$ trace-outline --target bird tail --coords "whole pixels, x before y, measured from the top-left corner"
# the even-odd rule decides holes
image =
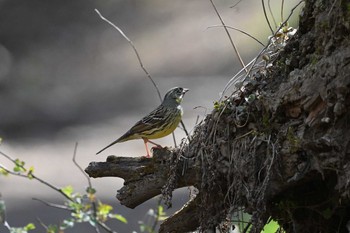
[[[95,154],[99,154],[108,148],[117,143],[120,142],[118,138],[117,140],[116,140],[107,146],[102,149],[98,152]]]
[[[117,143],[122,142],[129,140],[129,138],[127,137],[131,136],[127,133],[125,134],[116,140],[105,147],[95,154],[99,154],[108,148],[112,146]]]

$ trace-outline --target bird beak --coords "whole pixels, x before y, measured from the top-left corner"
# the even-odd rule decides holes
[[[183,94],[184,94],[190,90],[186,88],[183,88]]]

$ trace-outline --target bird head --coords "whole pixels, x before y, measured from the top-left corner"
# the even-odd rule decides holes
[[[166,94],[163,101],[163,105],[179,105],[182,101],[184,94],[190,90],[185,88],[179,87],[175,87],[171,89],[166,93]]]

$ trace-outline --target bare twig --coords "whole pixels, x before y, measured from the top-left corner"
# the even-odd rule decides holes
[[[221,23],[224,27],[226,33],[235,52],[237,56],[240,63],[241,63],[242,67],[245,67],[245,65],[242,59],[238,50],[238,49],[233,41],[233,40],[224,22],[215,5],[213,1],[214,0],[210,0],[211,3]],[[246,72],[247,73],[248,73],[247,69]]]
[[[268,17],[267,14],[265,6],[264,0],[261,0],[264,14],[266,21],[272,34],[274,34],[274,30],[272,28]]]
[[[46,231],[47,232],[48,231],[48,227],[40,218],[36,218],[39,223]]]
[[[277,28],[277,24],[272,10],[271,7],[271,3],[270,5],[271,0],[268,0],[268,6],[269,12],[271,16],[274,23],[275,28]]]
[[[78,144],[76,141],[74,149],[73,156],[72,160],[73,162],[76,166],[87,179],[89,187],[90,188],[92,188],[90,177],[86,174],[83,168],[77,163],[76,158]]]
[[[64,205],[61,205],[49,202],[36,198],[32,198],[32,200],[38,201],[50,207],[57,208],[57,209],[61,209],[69,211],[72,211],[72,209]]]
[[[121,29],[109,20],[104,17],[97,9],[95,9],[96,13],[100,16],[100,18],[109,24],[113,27],[126,39],[133,49],[136,55],[140,65],[143,70],[156,89],[160,101],[162,101],[161,95],[159,89],[157,85],[153,79],[150,74],[146,69],[136,48],[132,41],[131,41]]]
[[[137,50],[134,44],[133,43],[120,28],[113,23],[109,20],[104,17],[97,9],[95,9],[96,13],[100,16],[100,18],[109,24],[113,27],[126,39],[133,49],[136,55],[140,65],[146,75],[152,83],[156,90],[159,98],[162,103],[162,98],[159,89],[157,85],[153,79],[150,74],[145,67]],[[176,134],[172,133],[175,147],[177,146],[176,143],[175,135]],[[185,132],[187,135],[188,136],[186,128],[184,126],[183,122],[181,120],[181,124],[182,124],[184,129],[185,129]]]
[[[281,3],[281,20],[283,23],[284,19],[282,18],[284,18],[283,14],[284,8],[284,0],[282,0]]]
[[[274,33],[273,31],[273,36],[271,37],[270,38],[266,46],[261,50],[260,51],[256,57],[248,63],[244,69],[242,69],[237,73],[236,73],[234,77],[230,79],[228,83],[225,86],[221,94],[219,101],[221,101],[224,96],[225,92],[235,83],[238,81],[240,81],[244,82],[248,76],[249,75],[245,75],[244,79],[243,76],[243,74],[240,74],[248,67],[249,67],[248,74],[251,72],[259,58],[266,50],[270,45],[271,43],[272,38],[276,36],[276,35],[280,30],[288,21],[293,14],[297,7],[299,7],[300,4],[304,2],[304,0],[300,0],[291,10],[290,13],[287,18],[279,27]]]
[[[260,45],[265,46],[264,44],[255,37],[244,31],[234,27],[230,26],[216,25],[211,26],[207,27],[207,29],[218,27],[227,27],[227,28],[235,30],[244,34],[253,39],[260,44]]]
[[[97,222],[99,226],[100,226],[106,231],[110,233],[116,233],[118,232],[114,231],[105,224],[105,223],[99,221]]]
[[[233,8],[236,7],[241,1],[242,3],[242,0],[238,0],[240,1],[236,1],[238,2],[236,3],[232,6],[229,8]]]
[[[59,188],[58,188],[47,182],[38,177],[32,173],[31,174],[31,178],[36,180],[54,190],[58,192],[69,200],[73,201],[73,199],[66,194]],[[0,164],[0,168],[4,169],[7,172],[13,175],[17,175],[16,176],[28,178],[28,175],[25,175],[20,173],[14,172],[1,165]],[[21,167],[24,170],[26,170],[24,166],[18,164],[16,161],[6,154],[4,152],[0,151],[0,154],[7,158],[17,166]]]
[[[77,141],[75,144],[73,155],[73,159],[72,157],[73,162],[81,172],[87,179],[89,188],[91,191],[92,187],[91,180],[89,176],[85,173],[84,169],[77,163],[76,158],[77,151],[78,145]],[[91,201],[92,204],[94,220],[96,222],[100,222],[97,219],[97,210],[96,201],[94,200]],[[98,233],[100,232],[98,224],[95,224],[95,231]]]
[[[328,13],[328,17],[330,15],[337,1],[338,0],[334,0],[330,9]]]
[[[249,232],[248,231],[252,223],[250,222],[252,221],[250,221],[243,230],[243,233]]]

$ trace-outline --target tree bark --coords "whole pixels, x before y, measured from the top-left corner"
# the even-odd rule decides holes
[[[230,217],[240,210],[251,214],[252,232],[260,232],[269,218],[275,219],[286,232],[348,232],[350,225],[350,35],[350,2],[346,0],[323,1],[319,0],[306,0],[298,32],[278,53],[278,57],[270,60],[244,84],[244,88],[216,105],[214,109],[196,129],[191,138],[191,142],[173,151],[165,150],[155,150],[153,159],[111,157],[104,163],[91,163],[86,170],[91,177],[115,176],[125,178],[125,184],[117,196],[121,203],[132,208],[152,197],[161,193],[170,204],[173,189],[185,186],[195,186],[199,192],[197,196],[161,225],[160,232],[184,232],[198,229],[204,231],[219,227],[223,229],[233,223]]]

